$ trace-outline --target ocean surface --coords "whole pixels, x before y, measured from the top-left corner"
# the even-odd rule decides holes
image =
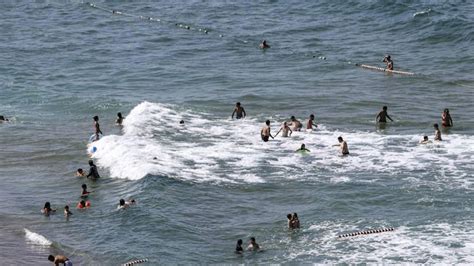
[[[119,265],[135,259],[149,259],[148,264],[325,264],[347,263],[390,264],[474,264],[474,176],[474,47],[474,3],[470,1],[373,1],[277,1],[99,1],[92,4],[78,1],[11,1],[0,1],[0,113],[12,121],[0,124],[0,252],[1,265],[50,265],[48,254],[66,254],[76,265]],[[278,137],[264,144],[258,134],[266,119],[271,120],[273,134],[293,115],[305,123],[309,115],[314,113],[318,127],[314,132],[294,132],[290,139]],[[93,144],[97,151],[92,154],[102,178],[96,182],[75,176],[76,168],[88,169],[88,142],[97,114],[105,137]],[[442,131],[444,141],[418,145],[424,134],[434,139],[433,123],[440,123],[443,109],[449,107],[455,127]],[[356,62],[381,67],[384,54],[391,54],[396,68],[417,73],[411,77],[358,68]],[[247,240],[253,236],[265,251],[240,255],[233,254],[237,239]],[[84,212],[75,209],[84,182],[93,192],[89,197],[92,207]],[[395,231],[341,239],[337,235],[371,229],[393,227]],[[382,127],[376,125],[375,116],[385,104],[393,121]],[[289,232],[285,214],[295,212],[300,216],[301,229]],[[240,101],[248,114],[244,120],[230,119],[235,102]],[[341,158],[335,145],[340,135],[347,141],[351,155]],[[137,205],[125,210],[116,210],[119,199],[136,199]],[[46,217],[39,211],[48,200],[59,213]],[[303,143],[312,151],[304,156],[294,152]],[[115,125],[117,111],[125,116],[123,128]],[[70,205],[73,215],[67,220],[62,213],[64,205]],[[257,47],[264,38],[272,48],[263,51]]]

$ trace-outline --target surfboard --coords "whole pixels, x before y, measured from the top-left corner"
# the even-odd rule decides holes
[[[355,64],[356,66],[372,70],[378,71],[391,73],[405,75],[415,75],[415,73],[411,72],[402,71],[396,70],[391,70],[379,67],[372,66],[363,64]]]

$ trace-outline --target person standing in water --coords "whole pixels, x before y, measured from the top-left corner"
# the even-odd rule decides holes
[[[263,127],[261,131],[261,137],[264,142],[268,142],[270,137],[273,139],[275,138],[271,135],[270,120],[266,120],[266,126]]]
[[[246,118],[246,113],[243,107],[242,107],[240,102],[237,102],[231,117],[234,118],[234,114],[236,115],[236,119]]]
[[[393,60],[392,60],[390,55],[386,55],[383,60],[384,63],[386,63],[386,69],[390,70],[394,70],[394,65]]]
[[[122,123],[124,118],[121,113],[122,112],[118,112],[117,114],[116,125],[121,126],[122,126]]]
[[[454,124],[449,112],[449,109],[444,109],[443,113],[441,119],[442,117],[442,126],[445,128],[449,127],[453,127]]]
[[[293,132],[287,124],[287,122],[284,122],[282,126],[279,131],[278,131],[274,137],[277,137],[280,132],[282,132],[282,137],[287,137],[291,136],[292,132]],[[290,132],[289,134],[287,133]]]
[[[242,245],[243,243],[242,239],[238,239],[236,246],[235,253],[240,254],[242,254],[244,250],[243,249]]]
[[[266,40],[263,40],[261,44],[260,43],[259,48],[264,49],[270,48],[270,45],[268,45]]]
[[[439,125],[437,123],[433,125],[433,126],[435,130],[435,135],[434,140],[438,141],[442,141],[441,132],[439,129]]]
[[[88,162],[90,167],[89,172],[89,174],[87,176],[88,179],[89,177],[95,180],[96,179],[100,178],[100,176],[98,172],[97,167],[94,163],[93,160],[89,160],[89,162]]]
[[[95,141],[99,140],[99,134],[100,134],[104,135],[103,134],[100,128],[99,122],[99,118],[98,116],[94,116],[93,118],[94,122],[95,136],[96,136]]]
[[[318,126],[314,123],[315,116],[313,115],[315,114],[311,114],[309,117],[309,119],[307,123],[307,128],[305,129],[309,130],[313,130],[313,126],[316,127]]]
[[[256,241],[254,237],[251,237],[250,240],[249,246],[247,248],[248,251],[258,251],[260,250],[260,246],[256,243]]]
[[[388,115],[387,108],[388,110],[387,106],[383,106],[383,108],[378,114],[376,117],[376,122],[381,123],[385,123],[387,122],[386,118],[391,119],[389,120],[393,122],[393,119]]]
[[[339,144],[335,144],[334,146],[339,146],[341,151],[342,156],[349,155],[348,144],[347,146],[346,140],[345,142],[341,136],[339,137],[338,138]]]

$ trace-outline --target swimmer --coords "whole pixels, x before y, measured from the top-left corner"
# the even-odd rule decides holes
[[[287,218],[288,228],[290,229],[294,229],[293,227],[292,218],[292,214],[287,214]]]
[[[76,208],[79,209],[85,209],[91,207],[91,205],[90,201],[81,200],[77,205]]]
[[[81,168],[77,169],[77,170],[75,175],[79,177],[84,177],[85,175],[85,174],[82,168]]]
[[[300,223],[297,213],[293,213],[292,218],[292,224],[293,228],[300,228]]]
[[[54,214],[56,211],[56,209],[52,209],[50,203],[51,202],[45,202],[43,209],[41,211],[45,216],[49,216],[50,214]]]
[[[341,152],[343,156],[348,155],[349,155],[348,144],[347,146],[346,140],[345,142],[341,136],[339,137],[338,138],[339,144],[332,145],[335,146],[339,146],[341,150]]]
[[[287,124],[287,122],[284,122],[282,127],[280,129],[276,134],[275,136],[276,138],[281,131],[282,133],[282,137],[287,137],[291,136],[292,132],[293,132]],[[288,132],[290,132],[289,134],[288,136]]]
[[[270,136],[273,140],[275,138],[271,135],[270,120],[266,120],[266,126],[263,127],[261,131],[261,137],[264,142],[268,142]]]
[[[0,122],[7,122],[10,120],[6,118],[2,115],[0,115]]]
[[[64,213],[65,217],[68,217],[72,215],[72,213],[69,209],[69,207],[67,204],[64,208]]]
[[[124,209],[130,207],[130,206],[135,204],[137,202],[133,199],[129,200],[130,201],[125,201],[124,199],[120,199],[119,201],[119,205],[118,205],[117,209]]]
[[[428,137],[429,136],[424,136],[423,139],[418,143],[421,144],[427,144],[431,142]]]
[[[87,190],[87,186],[86,184],[82,184],[81,188],[82,187],[81,197],[85,198],[89,196],[88,195],[91,193],[88,191]]]
[[[48,258],[48,260],[54,263],[54,265],[59,266],[61,264],[63,264],[65,266],[73,266],[73,264],[70,259],[62,255],[58,255],[54,256],[53,255],[49,255]]]
[[[180,120],[179,124],[182,125],[184,125],[185,121],[184,123],[184,120]]]
[[[295,116],[291,116],[289,126],[293,127],[293,131],[301,131],[302,126],[303,126],[301,122],[296,119]]]
[[[261,44],[260,43],[259,48],[264,49],[270,48],[270,46],[268,45],[266,40],[263,40]]]
[[[260,250],[260,246],[256,243],[256,241],[254,237],[251,237],[250,240],[250,242],[247,248],[248,251],[256,251]]]
[[[117,114],[117,118],[115,123],[117,124],[115,125],[122,126],[122,123],[124,118],[121,113],[122,112],[118,112]]]
[[[386,55],[383,60],[384,64],[385,62],[387,66],[386,69],[391,70],[395,69],[394,68],[394,65],[393,60],[392,60],[390,55]]]
[[[234,116],[234,114],[236,115],[236,119],[246,118],[246,113],[243,107],[242,107],[240,102],[237,102],[233,112],[231,116],[233,120]]]
[[[93,160],[89,160],[89,163],[88,161],[90,168],[88,176],[87,174],[88,179],[89,177],[93,179],[97,179],[101,177],[100,176],[98,172],[97,167],[94,163]]]
[[[305,147],[305,144],[302,144],[300,148],[295,151],[296,152],[310,152],[310,150]]]
[[[435,130],[435,135],[434,140],[438,141],[442,141],[441,132],[439,129],[439,125],[437,123],[433,125],[433,126]]]
[[[383,106],[382,112],[381,110],[376,117],[376,122],[381,123],[385,123],[387,122],[386,118],[390,119],[393,123],[393,119],[388,115],[387,110],[387,106]]]
[[[305,129],[312,130],[313,130],[313,126],[316,127],[318,126],[314,123],[315,116],[313,115],[315,114],[311,114],[307,123],[307,128]]]
[[[100,129],[99,121],[99,117],[97,116],[95,116],[93,117],[94,123],[95,136],[96,135],[95,141],[99,140],[99,134],[102,134],[103,135],[102,131]]]
[[[443,113],[441,119],[442,117],[442,126],[446,128],[447,127],[453,127],[454,124],[449,112],[449,109],[444,109]]]
[[[239,239],[237,242],[236,246],[235,253],[240,254],[242,254],[244,250],[243,249],[242,245],[243,243],[242,239]]]

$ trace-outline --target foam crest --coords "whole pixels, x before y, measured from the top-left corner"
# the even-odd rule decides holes
[[[124,122],[123,135],[114,135],[106,136],[93,144],[98,148],[93,156],[100,166],[108,169],[112,177],[136,180],[148,175],[158,175],[199,182],[206,181],[255,183],[286,179],[311,180],[329,178],[334,182],[348,182],[353,172],[375,172],[393,175],[408,171],[435,171],[447,176],[460,176],[474,169],[471,162],[474,155],[474,137],[452,134],[445,136],[446,141],[424,145],[417,144],[422,135],[383,135],[376,132],[347,132],[330,129],[322,125],[314,132],[294,132],[290,138],[277,137],[275,140],[265,143],[260,140],[260,130],[264,123],[253,119],[236,120],[216,118],[209,114],[194,112],[190,110],[180,110],[176,106],[144,102],[133,109]],[[341,135],[348,143],[351,156],[339,157],[339,148],[333,146]],[[303,143],[312,151],[305,155],[293,152]],[[283,121],[272,122],[272,130],[274,135]],[[185,125],[178,124],[181,119],[185,120]]]
[[[25,228],[24,229],[26,240],[36,245],[47,246],[51,246],[52,244],[52,242],[43,236],[37,233],[31,231]]]

